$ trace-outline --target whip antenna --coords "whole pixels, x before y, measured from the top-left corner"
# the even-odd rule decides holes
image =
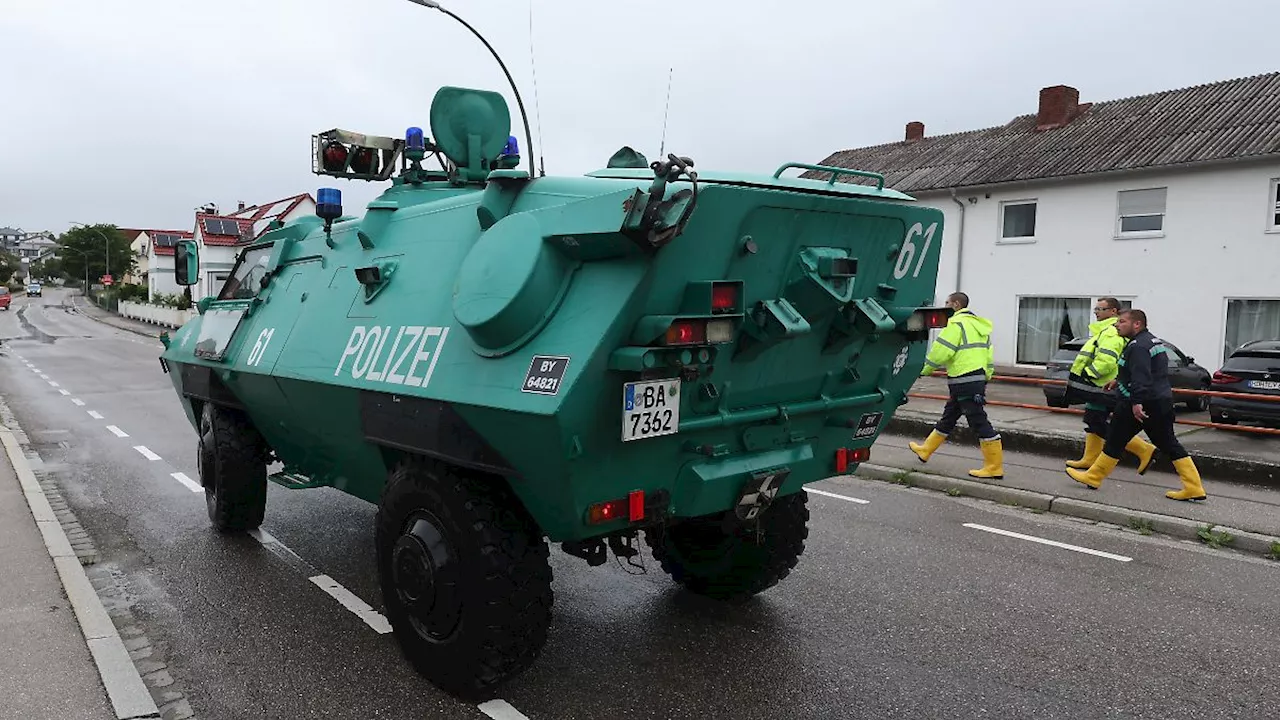
[[[665,138],[667,127],[667,120],[669,108],[671,87],[673,68],[669,68],[669,75],[666,101],[664,109],[664,113],[663,126],[660,146],[659,157],[665,156]]]
[[[530,0],[529,7],[529,33],[530,55],[530,65],[531,69],[535,102],[535,108],[536,124],[538,128],[539,159],[540,171],[540,175],[545,177],[545,162],[541,152],[543,139],[540,115],[540,107],[536,77],[536,63],[534,58],[533,35],[533,0]]]

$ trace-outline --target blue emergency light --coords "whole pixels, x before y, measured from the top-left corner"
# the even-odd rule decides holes
[[[417,127],[409,127],[406,132],[406,148],[413,150],[420,150],[425,148],[424,139],[424,134],[421,128]]]
[[[332,221],[342,216],[342,208],[341,191],[336,188],[320,188],[317,193],[316,215],[321,218],[327,221]]]
[[[508,156],[519,156],[519,151],[517,139],[514,135],[510,135],[506,145],[503,151],[503,155]]]

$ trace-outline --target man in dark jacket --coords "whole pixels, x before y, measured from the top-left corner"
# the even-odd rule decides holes
[[[1116,384],[1119,395],[1103,451],[1087,470],[1068,469],[1067,473],[1075,480],[1096,489],[1117,465],[1127,443],[1144,428],[1157,449],[1169,455],[1182,483],[1181,491],[1168,491],[1165,496],[1177,500],[1201,500],[1207,497],[1194,463],[1177,438],[1174,429],[1173,394],[1168,375],[1168,359],[1164,343],[1147,329],[1147,319],[1144,311],[1133,309],[1122,312],[1114,327],[1120,336],[1130,339],[1121,356]]]

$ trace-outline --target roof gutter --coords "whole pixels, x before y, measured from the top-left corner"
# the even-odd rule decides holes
[[[965,215],[965,207],[962,201],[957,198],[955,188],[950,188],[950,194],[952,199],[960,208],[960,218],[957,249],[957,263],[955,283],[953,291],[961,291],[962,266],[963,258]]]

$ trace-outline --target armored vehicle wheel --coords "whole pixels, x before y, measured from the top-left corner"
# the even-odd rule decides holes
[[[411,457],[398,464],[391,473],[376,516],[376,549],[381,587],[388,618],[401,650],[415,669],[438,687],[459,697],[473,698],[486,694],[504,681],[533,665],[546,641],[553,600],[548,548],[536,524],[501,480],[472,475],[431,459]]]
[[[801,491],[774,500],[755,524],[740,525],[732,522],[733,513],[711,515],[691,519],[663,528],[646,530],[646,541],[665,572],[692,592],[738,604],[775,585],[796,566],[808,534],[807,494]]]
[[[248,418],[240,411],[206,403],[201,413],[197,460],[200,481],[204,488],[208,515],[216,529],[222,532],[251,530],[260,526],[264,518],[267,490],[267,464],[260,436]]]

